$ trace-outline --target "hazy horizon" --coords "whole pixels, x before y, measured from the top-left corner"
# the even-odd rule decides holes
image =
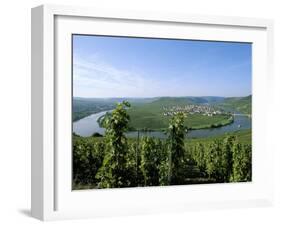
[[[132,98],[139,99],[150,98],[154,98],[171,97],[176,97],[180,98],[189,97],[201,97],[199,98],[209,97],[226,98],[240,98],[245,97],[252,96],[252,94],[247,94],[249,95],[241,96],[154,96],[138,97],[132,97],[134,96],[130,97],[122,96],[102,97],[85,97],[77,96],[73,96],[73,98],[83,98],[87,99],[88,98],[88,99],[92,98],[101,99],[105,99],[122,98]]]
[[[166,96],[177,97],[196,96],[241,97],[251,95],[252,55],[252,47],[250,43],[219,42],[182,40],[138,38],[112,37],[106,36],[73,35],[73,96],[88,98],[117,98],[116,96],[128,98],[138,98],[161,97]]]

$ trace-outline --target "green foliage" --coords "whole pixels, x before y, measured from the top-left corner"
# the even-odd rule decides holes
[[[223,179],[225,182],[229,182],[232,174],[233,162],[233,150],[234,142],[237,142],[237,137],[231,136],[227,136],[223,141],[223,146],[222,159],[221,158],[222,163]]]
[[[205,172],[206,170],[206,169],[205,148],[203,144],[201,143],[197,143],[197,145],[195,145],[194,150],[194,154],[193,152],[195,163],[196,161],[197,165],[199,168],[201,172]]]
[[[144,177],[141,168],[141,156],[140,152],[139,141],[138,140],[135,142],[133,142],[129,144],[129,150],[128,167],[131,172],[131,176],[130,174],[129,179],[134,186],[142,186],[144,183]]]
[[[129,151],[128,150],[128,146],[127,139],[124,133],[128,130],[129,115],[127,113],[126,108],[130,107],[129,103],[124,101],[124,102],[118,104],[116,108],[112,112],[111,117],[108,117],[105,122],[106,130],[105,136],[106,144],[106,149],[103,164],[98,173],[96,178],[100,180],[99,186],[100,188],[125,187],[132,185],[129,179],[128,181],[128,174],[131,172],[128,168],[128,162],[127,160]]]
[[[158,166],[159,174],[159,185],[163,186],[171,184],[170,183],[170,163],[170,151],[167,147],[167,146],[163,141],[162,144],[162,148],[163,149],[159,150],[159,157],[160,161]]]
[[[204,173],[206,172],[209,178],[213,178],[218,182],[226,182],[251,181],[251,145],[247,144],[241,144],[235,136],[228,136],[223,139],[217,139],[205,144],[199,143],[194,147],[191,153],[193,158],[201,172]]]
[[[212,142],[207,150],[206,161],[206,172],[208,173],[209,177],[213,177],[214,178],[218,181],[222,181],[222,177],[223,171],[222,167],[221,156],[222,150],[219,141],[216,140]]]
[[[150,137],[143,137],[140,143],[140,147],[141,159],[140,166],[143,177],[143,181],[145,186],[149,186],[168,185],[169,183],[169,153],[164,141]]]
[[[73,179],[74,183],[80,184],[94,184],[97,182],[95,176],[99,168],[101,167],[103,159],[104,148],[104,144],[101,142],[96,142],[94,143],[79,137],[74,136],[73,139]]]
[[[141,156],[141,170],[143,174],[144,178],[144,185],[147,186],[154,186],[159,185],[159,175],[158,166],[160,162],[159,153],[160,150],[161,152],[161,145],[159,140],[154,139],[150,137],[143,137],[141,140],[140,144]]]
[[[185,126],[184,125],[184,121],[186,116],[183,112],[178,112],[170,121],[170,123],[168,129],[168,143],[170,151],[170,183],[173,184],[179,184],[182,182],[183,178],[183,171],[182,173],[184,166],[184,152],[185,154],[184,140],[186,132],[187,131]]]
[[[251,181],[252,173],[252,155],[251,146],[249,145],[241,145],[241,144],[237,142],[234,144],[233,155],[233,173],[231,177],[231,181],[234,182],[238,182]]]

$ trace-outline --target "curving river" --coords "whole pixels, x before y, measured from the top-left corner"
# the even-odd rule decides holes
[[[233,123],[222,127],[209,129],[192,130],[188,132],[187,136],[191,138],[199,138],[212,136],[221,135],[227,132],[232,132],[237,131],[243,129],[247,129],[251,128],[251,118],[247,116],[239,115],[235,115]],[[105,129],[100,127],[97,121],[101,117],[106,114],[107,110],[102,112],[96,113],[84,118],[80,119],[79,121],[73,122],[73,132],[79,135],[84,137],[91,136],[94,132],[104,135]],[[139,136],[143,135],[156,137],[161,138],[166,138],[166,134],[160,131],[153,131],[151,132],[139,132]],[[127,132],[127,137],[137,137],[138,133],[137,131]]]

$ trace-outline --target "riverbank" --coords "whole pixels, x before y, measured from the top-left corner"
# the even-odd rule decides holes
[[[200,114],[190,114],[187,118],[185,124],[188,130],[189,130],[212,129],[222,127],[230,124],[234,122],[234,116],[225,114],[211,116],[207,116]],[[128,130],[130,132],[135,132],[139,131],[148,132],[164,132],[168,126],[169,124],[169,118],[167,117],[163,117],[163,115],[159,115],[159,117],[154,116],[153,118],[149,117],[141,116],[143,117],[132,117],[130,114],[131,119]],[[104,127],[103,122],[107,114],[106,112],[105,114],[100,116],[97,120],[98,123],[100,127]],[[155,123],[156,119],[160,121],[162,121],[158,123]],[[136,125],[141,125],[137,128]],[[151,121],[151,123],[147,123],[147,122]],[[142,123],[138,122],[141,121]]]
[[[208,129],[217,128],[225,126],[233,123],[234,121],[234,117],[235,116],[231,115],[229,117],[220,121],[216,123],[211,123],[195,126],[190,126],[192,127],[187,126],[188,131],[189,130],[193,130]],[[152,128],[137,128],[130,126],[129,125],[128,131],[131,132],[135,132],[139,131],[146,132],[165,132],[167,127],[154,129]],[[104,127],[103,125],[103,121],[106,116],[107,112],[105,115],[100,116],[97,120],[98,123],[100,127]]]
[[[251,118],[245,116],[239,115],[235,116],[226,118],[220,121],[220,125],[206,125],[202,128],[198,127],[194,129],[189,128],[188,133],[187,131],[187,136],[191,138],[198,138],[211,137],[217,135],[221,135],[227,133],[251,128]],[[93,114],[73,123],[73,131],[74,133],[83,137],[89,137],[95,134],[105,135],[105,129],[101,127],[98,121],[100,121],[108,111],[105,111]],[[132,130],[132,127],[126,134],[128,138],[131,138],[141,136],[146,136],[157,137],[163,139],[168,138],[165,132],[167,127],[160,130],[147,129],[137,130]]]
[[[191,127],[187,129],[191,130],[207,129],[217,128],[225,126],[233,123],[234,121],[234,116],[230,116],[229,118],[221,121],[222,122],[207,125],[197,126]]]
[[[108,109],[104,108],[106,109],[101,110],[103,111],[99,110],[93,111],[94,110],[90,111],[89,111],[73,112],[72,115],[72,121],[73,123],[83,119],[90,116],[94,114],[99,114],[97,113],[111,111],[114,109],[110,108]]]

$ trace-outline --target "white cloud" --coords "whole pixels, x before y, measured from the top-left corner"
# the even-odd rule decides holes
[[[137,96],[141,94],[145,88],[146,81],[144,81],[144,78],[137,73],[132,71],[118,69],[118,68],[103,62],[96,58],[82,59],[81,57],[75,56],[74,59],[73,72],[73,76],[74,96],[100,97],[128,96]]]
[[[104,62],[96,55],[93,57],[85,57],[83,58],[75,55],[73,69],[73,86],[74,96],[85,97],[146,97],[171,96],[202,95],[202,89],[198,86],[186,82],[186,77],[191,77],[196,75],[185,72],[185,74],[177,75],[163,76],[163,80],[159,75],[148,75],[142,72],[131,69],[132,70],[125,70]]]

